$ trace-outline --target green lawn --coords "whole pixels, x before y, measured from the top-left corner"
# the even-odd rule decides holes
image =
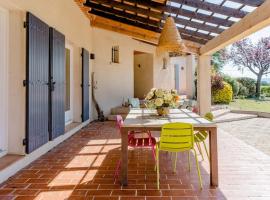
[[[232,101],[229,106],[230,106],[231,110],[232,109],[242,110],[251,111],[270,112],[270,100],[264,101],[259,101],[252,99],[235,99],[233,103]]]

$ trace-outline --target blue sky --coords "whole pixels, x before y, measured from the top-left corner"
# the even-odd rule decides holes
[[[251,73],[248,69],[242,72],[238,70],[238,68],[234,66],[230,63],[229,63],[225,65],[222,71],[223,71],[223,73],[227,74],[233,77],[241,77],[245,76],[247,77],[256,78],[256,74],[255,76],[252,72]],[[270,26],[267,27],[253,34],[248,37],[249,38],[254,42],[257,42],[260,38],[270,36]],[[269,74],[268,77],[265,76],[264,78],[270,78]]]

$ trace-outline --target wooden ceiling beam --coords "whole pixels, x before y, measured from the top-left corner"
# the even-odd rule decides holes
[[[103,12],[98,10],[92,9],[91,9],[90,13],[96,15],[113,20],[126,24],[134,26],[145,29],[150,31],[159,32],[151,26],[145,24],[130,20],[130,19],[119,17],[115,15]],[[200,38],[193,37],[188,35],[187,33],[185,34],[181,33],[181,36],[183,36],[183,39],[187,39],[188,37],[188,40],[201,44],[204,44],[208,41],[207,40]]]
[[[158,29],[161,25],[159,21],[157,21],[147,18],[143,17],[133,14],[128,13],[124,11],[117,10],[113,8],[94,3],[89,2],[86,4],[92,8],[90,9],[93,9],[116,15],[130,19],[134,21],[138,21],[142,23],[149,24],[153,25],[151,26],[156,26]]]
[[[90,13],[96,15],[107,18],[113,20],[123,23],[128,24],[142,28],[148,30],[156,32],[160,32],[160,28],[153,26],[148,25],[144,23],[142,23],[138,21],[134,21],[124,17],[120,17],[113,14],[107,13],[99,10],[93,9],[91,9]]]
[[[92,26],[95,27],[115,32],[131,36],[135,39],[140,39],[138,40],[149,42],[153,44],[153,45],[157,45],[160,34],[137,27],[112,20],[98,16],[96,16],[94,20],[92,22]],[[184,40],[185,44],[189,50],[191,52],[195,54],[199,54],[199,48],[202,46],[198,43],[192,42],[193,41]]]
[[[127,2],[134,3],[155,9],[161,10],[162,12],[166,12],[170,13],[187,17],[192,18],[206,22],[212,23],[217,25],[221,24],[224,26],[230,27],[233,23],[234,22],[230,21],[216,17],[207,15],[206,14],[198,13],[184,9],[175,7],[170,5],[166,5],[152,1],[138,0],[124,0]]]
[[[257,7],[261,5],[264,1],[265,0],[231,0],[229,1],[240,3],[245,5]]]
[[[214,13],[218,13],[224,15],[237,18],[242,18],[248,14],[247,12],[242,11],[235,9],[223,6],[218,5],[216,4],[203,1],[193,0],[170,0],[173,2],[177,3],[182,4],[196,8],[206,10]]]
[[[155,26],[159,27],[159,21],[157,21],[146,18],[131,14],[127,13],[123,11],[116,10],[112,8],[100,5],[101,4],[90,3],[89,1],[89,6],[93,9],[98,10],[102,12],[110,13],[121,17],[127,18],[134,21],[138,21],[142,23],[149,24],[155,27]],[[210,40],[213,39],[213,36],[205,34],[190,30],[182,28],[178,28],[179,32],[185,34],[192,35],[198,38],[206,40]],[[161,32],[161,28],[159,31],[157,28],[157,32]],[[162,27],[165,24],[161,24]],[[94,14],[93,11],[92,14]]]
[[[126,4],[120,2],[105,0],[88,0],[87,2],[86,0],[85,6],[92,7],[88,4],[95,2],[96,3],[103,4],[122,9],[127,10],[144,15],[148,15],[151,17],[158,15],[159,19],[163,19],[165,20],[168,15],[164,15],[160,13],[147,10],[142,8],[136,7]],[[216,27],[211,26],[188,20],[176,17],[174,17],[175,22],[182,25],[187,26],[198,29],[219,34],[224,31],[223,29]]]

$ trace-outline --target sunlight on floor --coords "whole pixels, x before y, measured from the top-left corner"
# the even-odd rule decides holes
[[[53,187],[57,186],[72,185],[77,185],[84,176],[85,175],[87,171],[85,170],[78,170],[74,171],[62,171],[50,182],[48,186]]]
[[[37,200],[64,200],[68,199],[70,195],[71,195],[73,191],[71,190],[65,190],[63,191],[50,191],[42,192],[34,199]]]
[[[102,151],[103,146],[99,145],[101,146],[87,146],[83,147],[81,151],[80,150],[79,154],[91,154],[100,153],[101,149]]]
[[[87,168],[91,166],[93,162],[96,158],[96,155],[77,155],[79,156],[75,156],[69,163],[66,167],[67,168],[83,168],[87,167]]]
[[[81,184],[87,183],[93,180],[95,176],[96,175],[98,170],[91,170],[87,171],[87,172],[80,183]]]

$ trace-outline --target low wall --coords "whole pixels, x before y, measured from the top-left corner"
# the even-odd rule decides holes
[[[247,114],[251,114],[259,116],[257,117],[270,118],[270,113],[265,112],[251,111],[237,110],[231,110],[232,113]]]

